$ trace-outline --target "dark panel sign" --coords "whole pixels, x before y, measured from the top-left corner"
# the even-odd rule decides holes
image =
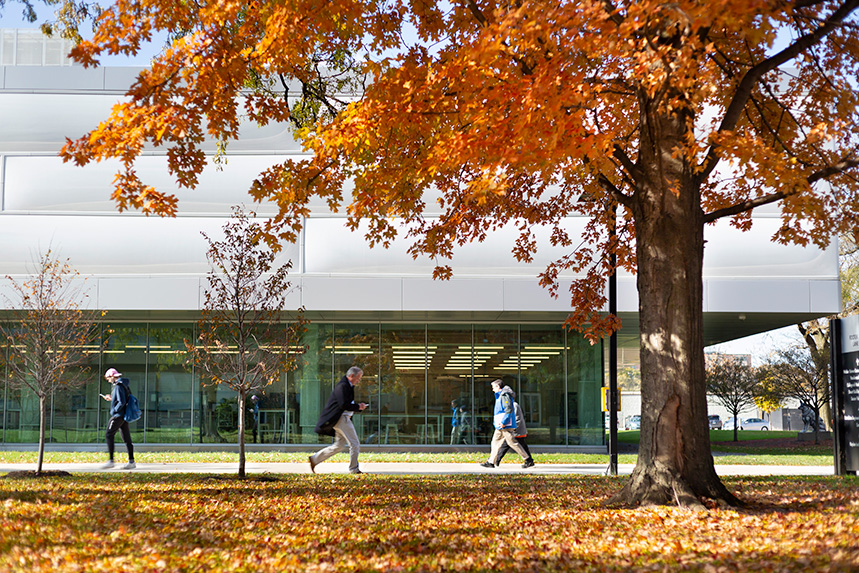
[[[842,475],[848,472],[859,472],[859,315],[830,321],[830,329],[832,344],[832,371],[835,430],[835,457],[836,473]]]

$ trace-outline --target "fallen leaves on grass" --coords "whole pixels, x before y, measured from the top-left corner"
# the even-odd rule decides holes
[[[590,571],[665,570],[718,571],[851,571],[859,569],[859,481],[854,478],[726,478],[728,487],[753,504],[751,509],[696,512],[672,508],[606,509],[601,504],[620,487],[620,478],[584,476],[416,476],[284,475],[278,481],[214,480],[195,475],[99,474],[41,480],[0,479],[0,571]]]

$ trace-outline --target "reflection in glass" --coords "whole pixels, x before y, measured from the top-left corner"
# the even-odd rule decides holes
[[[295,396],[290,402],[295,404],[297,425],[294,439],[299,443],[315,444],[320,442],[320,438],[314,431],[318,418],[334,384],[332,326],[328,324],[311,322],[304,334],[303,341],[307,350],[303,361],[295,373]]]
[[[567,357],[568,401],[567,411],[568,443],[572,445],[604,445],[605,435],[603,424],[603,418],[600,406],[600,389],[603,384],[602,361],[602,344],[591,345],[582,337],[569,335]],[[570,396],[575,396],[575,400],[571,400]]]
[[[429,325],[427,329],[428,348],[431,356],[427,375],[428,387],[428,428],[435,437],[435,442],[428,439],[428,443],[440,443],[452,445],[478,444],[477,437],[472,378],[472,362],[471,358],[472,336],[472,325]]]
[[[340,324],[310,323],[302,341],[308,347],[297,368],[268,386],[249,407],[247,443],[274,444],[314,444],[330,441],[314,434],[316,421],[334,386],[350,366],[357,365],[365,371],[362,383],[356,390],[356,400],[370,403],[370,408],[354,420],[363,443],[401,445],[488,445],[493,429],[491,421],[494,398],[488,383],[499,378],[513,389],[526,417],[529,443],[549,445],[600,445],[604,443],[599,397],[603,378],[601,348],[553,324],[458,324],[392,323]],[[92,380],[86,386],[53,396],[48,430],[51,441],[66,443],[96,443],[103,442],[109,404],[97,396],[111,389],[101,376],[106,368],[115,367],[127,377],[145,415],[131,426],[135,443],[209,444],[237,442],[237,394],[226,386],[202,386],[194,372],[184,365],[184,339],[193,339],[193,323],[126,323],[102,328],[107,343],[101,354],[95,341],[91,358]],[[36,443],[38,436],[38,399],[24,391],[8,388],[4,362],[0,404],[0,435],[6,443]]]
[[[102,373],[99,364],[99,343],[100,333],[96,332],[97,337],[86,344],[87,363],[83,367],[87,372],[85,385],[72,387],[54,394],[49,405],[51,415],[45,432],[49,441],[67,443],[96,443],[99,438],[96,428],[99,411],[108,411],[109,403],[99,399],[98,395]],[[110,392],[106,387],[101,391]]]
[[[518,327],[514,325],[475,325],[474,344],[474,377],[476,440],[477,444],[489,444],[494,433],[493,416],[495,397],[491,389],[491,382],[498,379],[518,393],[519,389],[519,374],[516,368],[518,348]]]
[[[567,443],[566,429],[564,423],[567,407],[564,398],[566,390],[564,357],[565,353],[565,334],[562,327],[522,325],[520,329],[520,348],[519,357],[520,379],[520,389],[516,396],[525,416],[529,444],[550,444],[563,445]]]
[[[361,382],[355,387],[355,403],[363,402],[371,405],[364,413],[354,415],[353,422],[361,442],[375,441],[379,430],[378,420],[380,355],[379,350],[379,324],[365,324],[363,325],[336,325],[331,347],[333,354],[333,369],[332,386],[344,376],[350,367],[356,366],[364,370]],[[326,401],[330,393],[330,388],[325,397]]]
[[[145,427],[145,443],[181,443],[190,444],[192,440],[192,425],[193,375],[185,365],[185,351],[184,340],[193,340],[193,327],[184,325],[152,324],[148,330],[148,363],[145,392],[139,392],[138,396],[142,406],[144,417],[136,423]]]
[[[428,365],[434,361],[437,349],[426,344],[426,330],[424,325],[405,325],[382,325],[382,335],[381,356],[386,367],[382,373],[379,388],[379,442],[383,444],[407,444],[424,443],[427,435],[425,406],[426,370]]]

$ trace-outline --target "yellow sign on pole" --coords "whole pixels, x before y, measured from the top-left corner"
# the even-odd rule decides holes
[[[604,386],[605,387],[601,387],[601,412],[609,412],[609,403],[608,396],[609,388]],[[621,392],[618,388],[618,398],[616,411],[621,411]]]

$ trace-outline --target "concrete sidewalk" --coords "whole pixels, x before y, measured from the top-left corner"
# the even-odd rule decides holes
[[[476,463],[360,463],[361,471],[367,474],[394,475],[459,475],[480,474],[487,475],[508,474],[565,475],[569,474],[588,475],[604,475],[608,472],[606,464],[540,464],[528,469],[523,469],[517,464],[503,464],[497,468],[485,468]],[[100,473],[104,472],[123,473],[135,472],[154,473],[186,473],[229,474],[237,472],[238,463],[138,463],[135,470],[122,470],[124,462],[118,461],[115,467],[104,471],[101,463],[43,463],[43,470],[63,470],[73,473]],[[716,464],[717,475],[725,476],[736,475],[762,476],[795,475],[834,475],[834,466],[724,465]],[[309,463],[246,463],[246,472],[250,474],[311,474]],[[323,463],[316,466],[316,474],[344,474],[348,472],[348,463]],[[12,471],[33,470],[36,464],[0,464],[0,475]],[[618,464],[618,475],[629,475],[635,467],[631,464]]]

